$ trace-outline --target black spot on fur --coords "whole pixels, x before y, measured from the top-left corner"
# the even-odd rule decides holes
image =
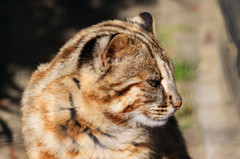
[[[100,131],[102,135],[112,138],[116,138],[114,136],[107,133],[102,132]]]
[[[72,108],[69,109],[71,115],[71,119],[76,119],[76,118],[77,114],[76,116],[77,112],[76,109]]]
[[[75,83],[79,90],[81,88],[80,81],[76,78],[75,77],[72,79],[74,83]]]
[[[88,130],[90,130],[89,127],[86,127],[83,131],[87,133],[88,133]]]
[[[86,127],[83,131],[87,134],[89,134],[87,135],[91,138],[95,145],[97,145],[101,147],[104,147],[99,141],[97,137],[93,135],[90,128],[88,127]]]
[[[146,143],[141,143],[133,142],[131,144],[136,147],[145,146],[149,145]]]
[[[74,105],[72,95],[73,94],[69,93],[69,101],[71,106],[74,107]]]
[[[77,127],[81,128],[81,124],[77,121],[77,110],[76,110],[73,102],[73,98],[71,93],[69,93],[69,101],[72,107],[72,108],[69,109],[70,113],[70,120],[72,120]]]
[[[74,108],[70,108],[69,111],[70,111],[71,119],[74,123],[75,125],[76,126],[80,128],[83,127],[81,125],[77,120],[77,110]]]
[[[60,129],[65,132],[67,131],[67,126],[65,125],[61,125],[63,124],[59,125]]]
[[[94,144],[99,146],[104,147],[99,141],[96,136],[95,136],[91,133],[88,134],[91,139],[93,140]]]

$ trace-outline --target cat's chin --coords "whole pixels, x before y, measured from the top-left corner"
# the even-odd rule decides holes
[[[140,113],[137,113],[132,120],[133,123],[136,123],[136,125],[142,125],[150,127],[157,127],[162,126],[166,124],[169,118],[170,117],[167,117],[157,120],[152,119]]]
[[[151,119],[143,115],[136,118],[139,118],[138,121],[140,123],[143,125],[151,127],[158,127],[164,125],[165,125],[168,120],[168,118],[164,119],[156,120]]]

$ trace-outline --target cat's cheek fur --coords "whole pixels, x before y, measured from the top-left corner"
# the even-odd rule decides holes
[[[111,112],[116,113],[122,112],[127,106],[135,104],[137,105],[139,103],[135,103],[137,98],[138,99],[141,101],[142,92],[141,91],[138,87],[132,87],[127,93],[126,95],[121,98],[117,100],[113,100],[113,104],[110,105],[112,106],[109,106]]]

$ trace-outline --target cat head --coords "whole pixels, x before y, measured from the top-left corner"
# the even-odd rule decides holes
[[[160,126],[166,123],[169,117],[173,116],[174,112],[181,106],[182,100],[177,90],[173,75],[174,69],[173,65],[163,49],[158,43],[155,36],[154,22],[152,16],[148,13],[141,13],[140,15],[128,20],[129,27],[134,27],[137,33],[122,32],[110,35],[98,37],[88,42],[84,48],[80,60],[80,66],[82,98],[88,106],[101,112],[106,118],[119,125],[135,126],[139,125],[152,126]],[[138,36],[142,33],[148,36],[142,37]]]

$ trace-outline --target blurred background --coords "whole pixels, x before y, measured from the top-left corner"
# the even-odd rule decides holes
[[[41,63],[48,62],[58,51],[61,46],[74,34],[81,29],[108,19],[121,19],[135,16],[142,12],[150,12],[155,19],[158,38],[169,53],[175,65],[175,75],[178,87],[183,98],[184,104],[176,114],[181,129],[186,141],[190,155],[195,159],[240,159],[240,153],[240,40],[240,0],[145,0],[32,0],[0,0],[1,47],[0,58],[0,159],[25,159],[20,130],[21,129],[20,120],[20,100],[23,89],[32,71]]]

